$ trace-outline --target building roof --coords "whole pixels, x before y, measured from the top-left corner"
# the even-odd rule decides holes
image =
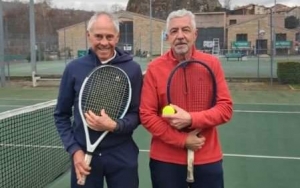
[[[150,17],[148,16],[146,16],[142,14],[132,12],[123,10],[119,11],[115,13],[116,14],[120,17],[124,17],[123,16],[126,18],[132,18],[132,16],[142,17],[143,18],[150,19]],[[165,20],[152,17],[152,20],[161,22],[165,23],[166,22]]]
[[[195,15],[218,15],[221,14],[219,15],[226,14],[226,12],[199,12],[197,13],[192,13]]]
[[[268,15],[263,14],[255,18],[240,22],[236,24],[234,24],[227,26],[227,28],[234,27],[244,24],[250,22],[264,18],[268,16],[270,15]]]
[[[288,11],[285,12],[290,12],[296,9],[299,9],[300,11],[300,6],[293,6],[295,7],[291,7]]]
[[[255,4],[251,4],[253,3],[246,5],[234,8],[233,11],[243,9],[250,7],[255,6]]]
[[[233,24],[226,27],[229,28],[237,27],[243,24],[257,20],[259,20],[266,17],[270,16],[268,13],[267,15],[263,15],[255,18],[253,19],[252,19],[242,22],[235,24]],[[288,29],[284,27],[280,27],[276,25],[275,24],[275,28],[279,28],[283,30],[292,31],[298,31],[297,27],[296,29]]]

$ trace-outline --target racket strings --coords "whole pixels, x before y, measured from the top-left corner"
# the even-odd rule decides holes
[[[187,94],[188,94],[189,90],[188,92],[188,86],[186,74],[186,69],[187,68],[183,67],[183,72],[184,76],[183,74],[184,78],[183,76],[184,82],[184,90],[185,88],[184,93]]]
[[[189,111],[200,111],[208,109],[212,106],[212,102],[214,97],[214,93],[213,86],[215,84],[213,79],[208,70],[203,66],[195,63],[191,63],[182,68],[178,68],[174,73],[171,81],[169,90],[171,98],[171,102]]]
[[[99,69],[99,71],[92,74],[87,82],[84,90],[82,96],[82,107],[83,112],[87,112],[89,110],[93,111],[95,114],[99,115],[101,110],[104,109],[107,114],[114,120],[120,117],[125,109],[130,96],[129,95],[129,85],[127,77],[121,71],[114,68],[110,68],[112,69],[107,69],[103,70]]]

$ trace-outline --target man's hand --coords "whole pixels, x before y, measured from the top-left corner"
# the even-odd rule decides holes
[[[104,109],[102,109],[99,116],[93,113],[92,111],[87,111],[89,112],[85,113],[86,120],[90,128],[96,131],[113,131],[116,127],[116,122],[113,120],[106,114]]]
[[[185,143],[185,147],[188,149],[195,151],[199,149],[201,149],[205,142],[205,137],[204,137],[200,134],[198,133],[201,131],[197,130],[194,130],[189,133]]]
[[[178,130],[184,129],[185,128],[191,125],[192,120],[191,119],[191,115],[186,111],[179,107],[175,105],[170,104],[170,106],[171,106],[175,109],[176,113],[175,114],[167,115],[162,115],[162,117],[166,119],[172,127]]]
[[[90,173],[91,168],[85,163],[85,153],[81,150],[76,151],[73,155],[73,159],[77,180],[81,180],[83,175],[89,175]]]

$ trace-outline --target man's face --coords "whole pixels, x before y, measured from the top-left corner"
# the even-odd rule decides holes
[[[170,44],[173,51],[175,53],[178,55],[184,55],[188,53],[191,49],[195,42],[196,41],[197,33],[196,29],[192,27],[191,18],[188,16],[183,16],[185,17],[175,18],[171,19],[169,23],[167,39]]]
[[[112,21],[109,17],[105,15],[100,15],[97,19],[93,24],[90,30],[87,34],[91,47],[101,61],[104,61],[112,57],[113,57],[114,53],[115,46],[116,46],[119,40],[119,34],[116,29]]]

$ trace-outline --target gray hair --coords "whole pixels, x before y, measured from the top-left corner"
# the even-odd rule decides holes
[[[117,17],[113,14],[109,12],[105,11],[102,11],[95,13],[90,19],[87,25],[87,31],[91,31],[93,25],[99,16],[105,15],[109,17],[113,23],[113,25],[114,25],[117,32],[119,33],[120,30],[119,25],[119,21]]]
[[[169,28],[170,20],[174,18],[179,18],[183,17],[188,16],[191,18],[191,22],[193,29],[196,29],[196,25],[195,16],[192,12],[185,9],[179,9],[181,10],[177,10],[170,13],[167,18],[166,23],[166,31],[169,32]]]

